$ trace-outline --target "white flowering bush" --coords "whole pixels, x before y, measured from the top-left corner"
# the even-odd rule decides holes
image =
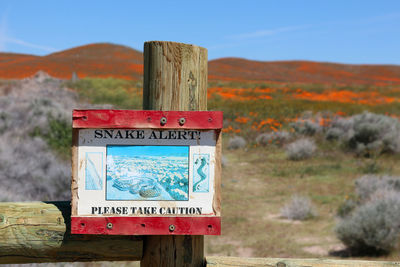
[[[354,255],[366,255],[387,254],[397,247],[398,243],[397,241],[400,233],[400,177],[390,176],[386,176],[366,175],[356,180],[355,184],[356,190],[356,199],[347,201],[345,206],[348,208],[341,216],[335,230],[337,236],[348,248]]]
[[[288,159],[298,161],[298,160],[302,160],[310,158],[314,155],[317,147],[316,146],[314,141],[309,139],[303,138],[302,138],[291,143],[286,146],[286,154]]]
[[[337,118],[331,125],[325,134],[326,139],[331,140],[338,140],[351,150],[361,155],[369,156],[373,153],[377,154],[389,152],[390,153],[400,153],[400,123],[397,119],[387,116],[366,112],[361,114],[355,115],[348,118]]]
[[[295,195],[296,196],[293,196],[289,202],[285,204],[283,208],[281,210],[281,216],[288,219],[293,220],[304,220],[312,218],[318,215],[315,207],[312,203],[310,199],[308,197]]]
[[[243,137],[237,136],[233,136],[235,137],[231,137],[228,141],[228,149],[229,149],[233,150],[243,148],[245,147],[247,143],[245,139]]]

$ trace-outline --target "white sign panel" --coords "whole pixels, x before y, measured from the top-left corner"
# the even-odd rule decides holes
[[[81,129],[79,133],[78,158],[79,165],[78,172],[78,199],[77,216],[98,215],[119,215],[123,216],[160,215],[213,215],[214,211],[212,206],[214,193],[215,154],[216,139],[215,131],[182,130],[118,129]]]

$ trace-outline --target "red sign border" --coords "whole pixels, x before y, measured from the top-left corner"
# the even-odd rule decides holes
[[[71,216],[71,233],[76,234],[114,235],[221,235],[221,217],[217,216],[209,217],[93,217]]]
[[[220,111],[164,111],[142,110],[126,110],[95,109],[91,110],[73,110],[73,117],[72,128],[111,128],[150,129],[199,129],[203,130],[222,129],[223,123],[223,113]]]

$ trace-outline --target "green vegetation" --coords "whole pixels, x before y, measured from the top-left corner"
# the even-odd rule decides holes
[[[77,91],[81,99],[86,100],[93,104],[111,104],[120,109],[142,109],[142,90],[140,87],[140,83],[136,82],[119,79],[109,78],[104,79],[100,78],[84,78],[73,83],[68,81],[67,86]]]
[[[71,155],[71,151],[72,129],[69,121],[63,118],[59,117],[55,117],[51,114],[47,114],[48,122],[48,129],[44,130],[36,126],[31,134],[33,136],[38,136],[44,139],[51,149],[53,149],[61,158],[69,159]]]

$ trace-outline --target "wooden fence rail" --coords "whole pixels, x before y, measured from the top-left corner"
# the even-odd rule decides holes
[[[206,257],[206,267],[245,267],[262,267],[260,266],[269,267],[351,267],[377,267],[400,266],[400,262],[376,261],[352,260],[319,259],[295,259],[273,258],[250,258],[228,257]]]
[[[94,261],[136,261],[142,259],[143,242],[141,237],[125,236],[70,235],[70,213],[71,211],[70,202],[32,202],[10,203],[4,202],[0,204],[0,264],[9,263],[30,263],[53,262]]]

